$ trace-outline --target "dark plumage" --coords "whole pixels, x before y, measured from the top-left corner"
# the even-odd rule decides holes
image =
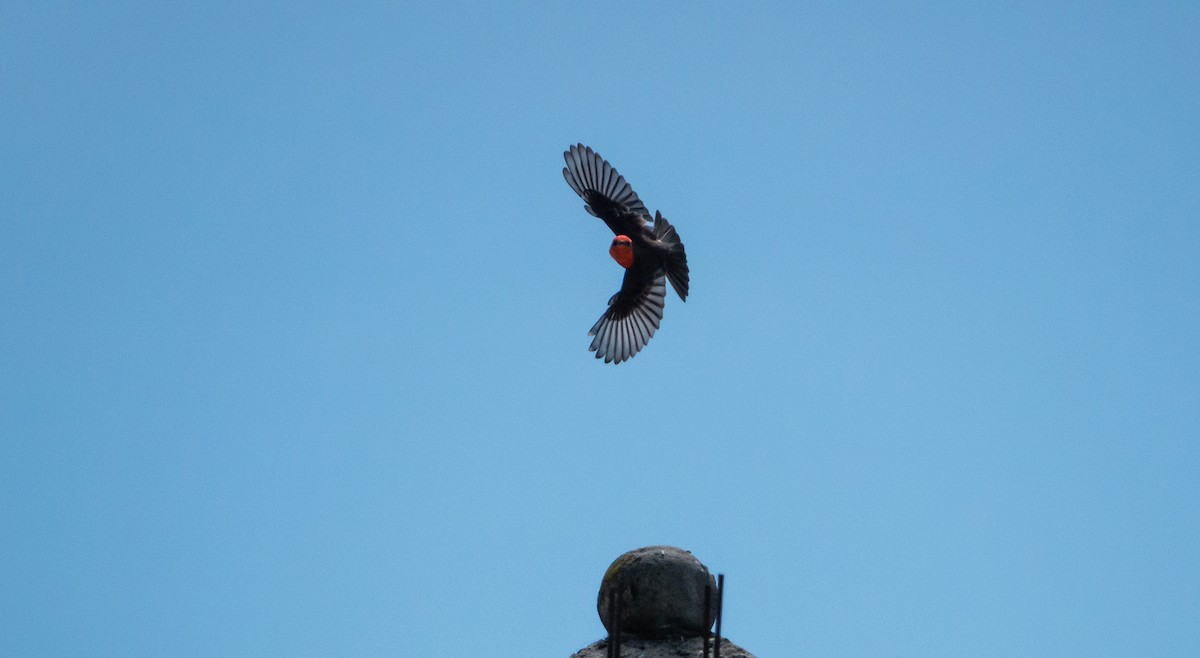
[[[566,165],[562,172],[568,184],[586,202],[585,210],[606,223],[616,236],[610,253],[626,270],[620,290],[610,298],[608,308],[588,333],[594,337],[589,349],[606,362],[619,363],[631,358],[645,346],[658,328],[662,318],[668,280],[682,301],[688,296],[689,274],[685,249],[673,226],[658,211],[650,224],[648,210],[628,183],[612,166],[589,147],[579,144],[569,148],[564,154]]]

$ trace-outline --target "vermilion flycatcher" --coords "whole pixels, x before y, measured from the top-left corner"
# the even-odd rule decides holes
[[[589,335],[594,336],[589,349],[606,362],[620,363],[632,357],[645,346],[658,328],[663,315],[666,292],[665,281],[669,280],[681,300],[687,300],[689,273],[684,246],[672,225],[657,210],[651,226],[648,210],[622,176],[606,161],[589,147],[577,143],[564,153],[566,164],[562,174],[570,186],[586,203],[585,210],[603,221],[616,234],[608,252],[626,270],[620,290],[609,299],[608,308],[591,329]]]

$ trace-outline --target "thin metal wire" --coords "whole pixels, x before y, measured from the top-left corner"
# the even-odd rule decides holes
[[[717,599],[716,624],[715,641],[714,645],[713,658],[720,658],[721,636],[721,631],[723,608],[724,574],[718,574]]]
[[[705,589],[703,615],[704,622],[703,629],[703,641],[702,658],[708,658],[710,643],[710,634],[712,623],[710,608],[711,602],[711,585],[706,582]]]
[[[616,597],[616,605],[613,624],[615,630],[614,634],[615,638],[614,658],[620,658],[621,650],[621,618],[622,616],[621,611],[622,597],[619,593]],[[616,580],[617,588],[620,591],[621,576],[619,574]]]
[[[615,645],[613,629],[615,622],[614,610],[616,605],[616,588],[610,584],[610,589],[608,599],[609,625],[608,641],[606,647],[606,658],[614,658]]]

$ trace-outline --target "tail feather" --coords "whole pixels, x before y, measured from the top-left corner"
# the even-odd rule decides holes
[[[690,278],[685,248],[675,229],[660,212],[656,211],[655,220],[653,229],[656,238],[669,247],[666,265],[667,277],[679,297],[685,302],[688,294]]]

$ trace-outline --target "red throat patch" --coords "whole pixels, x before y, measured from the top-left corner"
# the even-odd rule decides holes
[[[613,259],[624,268],[628,269],[633,263],[634,257],[631,240],[628,236],[622,235],[617,235],[614,239],[610,247],[609,252]]]

